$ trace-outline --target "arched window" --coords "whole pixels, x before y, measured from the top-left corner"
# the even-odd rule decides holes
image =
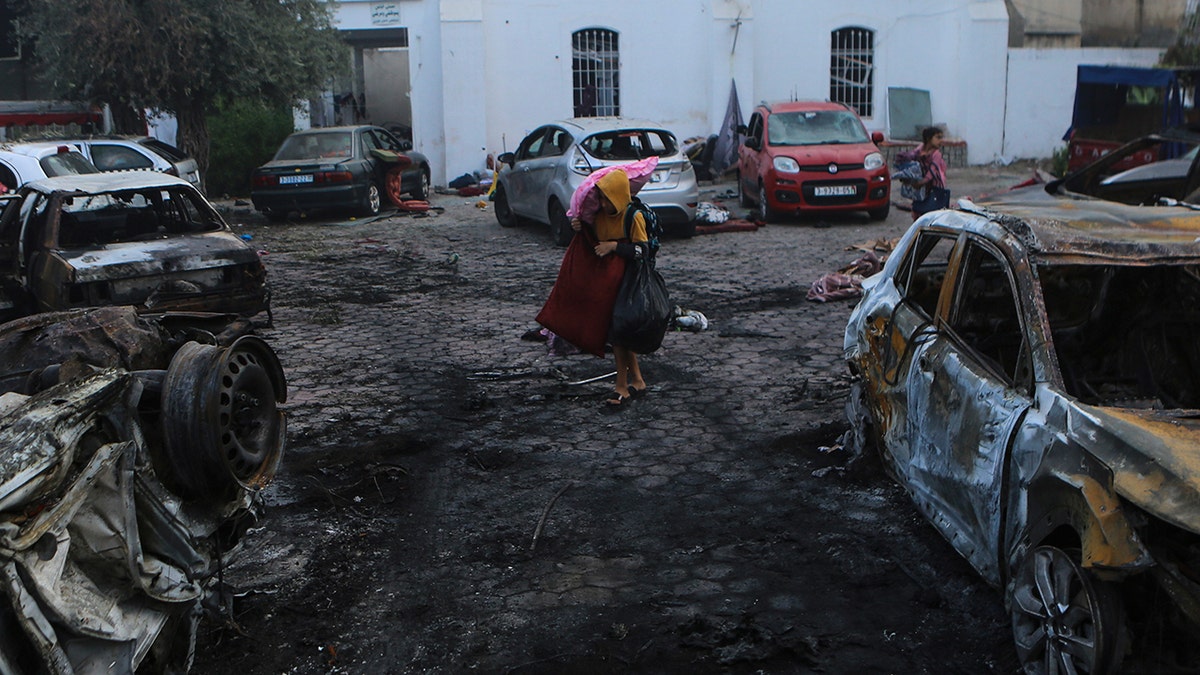
[[[861,117],[873,117],[873,30],[861,27],[844,27],[831,32],[830,101],[843,103],[855,109]]]
[[[614,116],[620,115],[618,34],[614,31],[597,28],[589,28],[574,32],[572,36],[573,58],[573,108],[575,117]]]

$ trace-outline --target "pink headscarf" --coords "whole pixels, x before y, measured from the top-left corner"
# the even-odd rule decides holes
[[[591,173],[572,194],[570,206],[566,214],[570,218],[578,217],[587,222],[592,223],[599,208],[599,198],[594,188],[601,177],[614,170],[623,170],[629,177],[631,194],[634,194],[649,181],[658,163],[658,156],[652,156],[629,164],[605,166]]]

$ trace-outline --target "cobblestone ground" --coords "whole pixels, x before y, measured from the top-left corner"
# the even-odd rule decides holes
[[[472,197],[436,196],[429,216],[392,215],[375,220],[314,219],[270,226],[244,208],[231,210],[230,221],[264,251],[275,293],[272,341],[289,375],[289,447],[279,479],[267,490],[268,517],[250,540],[247,557],[225,575],[237,590],[236,625],[211,628],[200,637],[196,673],[637,672],[1013,673],[1016,667],[1001,601],[926,523],[871,456],[850,464],[836,448],[848,380],[841,358],[842,331],[853,303],[805,301],[811,281],[854,260],[852,245],[901,235],[910,215],[898,209],[882,224],[858,215],[792,221],[759,229],[666,240],[658,261],[676,303],[709,317],[709,331],[670,333],[661,351],[642,360],[651,391],[615,415],[601,409],[612,380],[571,384],[613,371],[610,359],[551,356],[545,344],[521,340],[553,284],[562,252],[539,225],[504,230]],[[950,177],[957,194],[979,194],[1018,183],[1032,174],[1029,167],[963,169]],[[706,185],[701,199],[713,201],[733,185]],[[740,214],[735,198],[721,202]]]

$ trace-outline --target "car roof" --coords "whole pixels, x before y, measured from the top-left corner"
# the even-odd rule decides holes
[[[77,149],[69,147],[70,141],[65,140],[54,140],[4,143],[0,144],[0,151],[8,152],[34,158],[39,158],[58,153],[60,148],[67,147],[70,152]]]
[[[770,113],[791,112],[824,111],[850,111],[845,104],[827,101],[793,101],[791,102],[776,102],[772,103],[764,102],[759,105]]]
[[[182,186],[193,187],[186,180],[160,172],[152,171],[121,171],[92,174],[67,175],[31,181],[25,187],[44,193],[63,192],[103,193],[118,190]]]
[[[1063,264],[1072,263],[1143,264],[1156,261],[1183,260],[1200,263],[1200,212],[1183,207],[1153,207],[1130,205],[1094,199],[1076,199],[1048,194],[1044,186],[1031,186],[993,197],[960,204],[962,210],[984,216],[1000,229],[988,232],[988,226],[974,220],[948,218],[940,223],[955,226],[957,219],[962,221],[960,226],[996,241],[1007,232],[1018,238],[1035,261]]]
[[[668,131],[663,125],[649,120],[634,118],[614,116],[603,116],[601,117],[586,117],[561,120],[549,123],[579,132],[573,135],[589,135],[601,132],[623,129],[650,129]]]

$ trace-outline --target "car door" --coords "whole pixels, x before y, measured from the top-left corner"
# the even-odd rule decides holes
[[[1010,446],[1032,403],[1033,371],[1031,350],[1011,264],[997,247],[972,235],[961,239],[955,263],[951,265],[951,286],[942,293],[945,321],[914,346],[904,377],[909,405],[908,433],[911,439],[910,477],[922,498],[917,501],[928,517],[984,577],[995,583],[1001,581],[997,564],[1002,522],[1002,493]]]
[[[540,127],[523,139],[514,156],[514,161],[508,176],[508,197],[510,208],[521,216],[536,217],[540,220],[545,218],[544,207],[535,203],[536,190],[534,165],[537,161],[548,134],[550,127]]]
[[[738,175],[741,186],[741,193],[747,195],[757,195],[758,191],[757,183],[760,173],[759,166],[764,140],[764,120],[761,113],[755,111],[752,115],[746,131],[746,137],[739,147]]]

